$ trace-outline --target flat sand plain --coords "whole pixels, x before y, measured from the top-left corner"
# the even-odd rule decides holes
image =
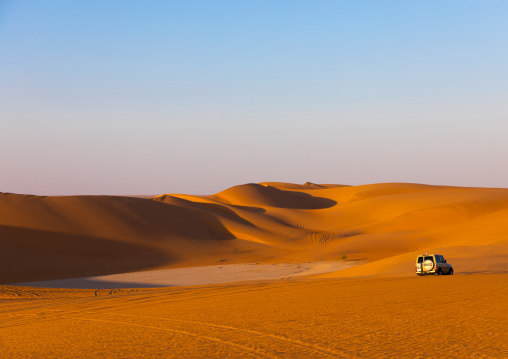
[[[356,263],[341,261],[330,261],[328,262],[286,263],[258,264],[254,263],[242,264],[232,264],[213,266],[192,267],[123,273],[101,276],[42,281],[19,283],[13,285],[22,286],[45,288],[103,289],[139,288],[188,286],[240,282],[258,280],[287,279],[337,271],[352,267]]]
[[[508,189],[470,188],[394,183],[357,186],[275,183],[240,185],[210,196],[167,194],[149,198],[109,196],[49,197],[0,193],[0,357],[11,358],[169,358],[303,358],[426,358],[433,356],[477,358],[507,358],[508,350]],[[440,253],[454,266],[455,276],[415,277],[414,258],[421,253]],[[12,284],[46,281],[72,280],[99,276],[103,282],[84,280],[92,289],[68,289],[23,287]],[[256,277],[248,267],[253,263],[269,271]],[[322,268],[347,259],[335,272]]]
[[[424,358],[435,357],[466,358],[506,358],[508,354],[508,274],[476,274],[434,277],[348,278],[280,281],[230,285],[141,289],[95,290],[65,290],[2,286],[0,290],[1,305],[0,340],[3,358],[227,358]]]

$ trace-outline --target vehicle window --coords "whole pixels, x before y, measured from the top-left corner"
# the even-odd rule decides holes
[[[423,257],[418,257],[418,263],[423,263]]]
[[[423,258],[425,259],[423,260],[430,260],[434,262],[433,257],[431,256],[427,256]]]
[[[434,256],[436,257],[436,262],[438,263],[442,263],[442,256],[438,255]]]

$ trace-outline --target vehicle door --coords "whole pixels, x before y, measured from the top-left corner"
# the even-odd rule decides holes
[[[443,274],[449,274],[450,269],[450,265],[448,264],[447,263],[443,256],[441,256],[442,266]]]
[[[435,266],[436,264],[435,272],[437,273],[438,270],[441,269],[441,273],[443,273],[443,269],[442,256],[438,255],[435,255]]]
[[[421,274],[422,272],[423,274],[423,256],[419,256],[417,259],[417,263],[416,267],[417,269],[417,273]]]
[[[446,265],[444,259],[444,257],[440,255],[436,256],[436,269],[440,268],[442,273],[443,274],[447,274],[447,270]]]

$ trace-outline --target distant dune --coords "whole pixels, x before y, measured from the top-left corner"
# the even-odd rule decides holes
[[[376,184],[359,186],[304,184],[266,182],[236,186],[211,196],[166,194],[150,198],[111,196],[86,196],[46,197],[0,193],[0,284],[110,274],[147,269],[242,263],[280,263],[339,260],[343,255],[360,265],[322,276],[414,275],[414,258],[417,253],[434,252],[442,254],[454,265],[456,273],[508,273],[508,189],[468,188],[396,183]]]

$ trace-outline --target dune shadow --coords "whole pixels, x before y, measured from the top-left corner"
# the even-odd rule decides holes
[[[225,201],[230,204],[246,206],[263,207],[270,207],[290,209],[323,209],[335,206],[337,202],[331,199],[322,197],[317,197],[307,193],[277,188],[269,185],[262,185],[255,183],[246,184],[232,187],[215,195],[209,196],[212,200]]]
[[[236,208],[250,212],[261,214],[267,212],[266,209],[258,207],[249,206],[235,205],[230,205],[235,208]]]
[[[118,240],[50,231],[9,226],[0,226],[0,284],[6,284],[42,280],[92,276],[110,274],[136,270],[149,269],[159,265],[170,263],[172,259],[166,254],[150,247]]]
[[[126,289],[156,288],[171,287],[176,285],[165,285],[141,282],[131,282],[113,281],[104,280],[92,277],[85,277],[83,278],[74,278],[55,280],[29,282],[17,283],[16,286],[21,286],[41,288],[66,289],[90,289],[103,290]]]
[[[336,201],[328,198],[312,196],[312,195],[305,193],[298,192],[294,193],[310,203],[307,205],[299,205],[291,207],[287,207],[285,208],[302,209],[323,209],[330,208],[338,204]]]
[[[233,210],[228,208],[224,205],[218,204],[213,203],[195,202],[196,207],[202,207],[199,209],[206,210],[212,210],[221,215],[223,215],[228,218],[239,222],[248,225],[253,225],[252,223],[246,220],[240,216]],[[266,211],[265,209],[257,207],[246,206],[234,205],[229,205],[229,206],[243,210],[256,213],[265,213]]]
[[[341,239],[344,238],[352,237],[364,234],[364,232],[359,230],[354,230],[350,231],[347,231],[340,234],[340,237]]]
[[[129,198],[129,207],[137,212],[137,222],[135,227],[132,227],[134,233],[138,236],[156,238],[167,238],[167,233],[177,237],[197,239],[203,240],[208,239],[231,239],[236,238],[232,234],[216,217],[210,210],[204,210],[198,207],[195,202],[176,198],[181,202],[190,204],[193,206],[185,206],[158,199]]]
[[[336,201],[328,198],[314,196],[307,193],[283,190],[272,187],[265,187],[261,192],[265,197],[267,204],[272,207],[290,209],[305,209],[309,210],[314,209],[323,209],[330,208],[338,204]]]

